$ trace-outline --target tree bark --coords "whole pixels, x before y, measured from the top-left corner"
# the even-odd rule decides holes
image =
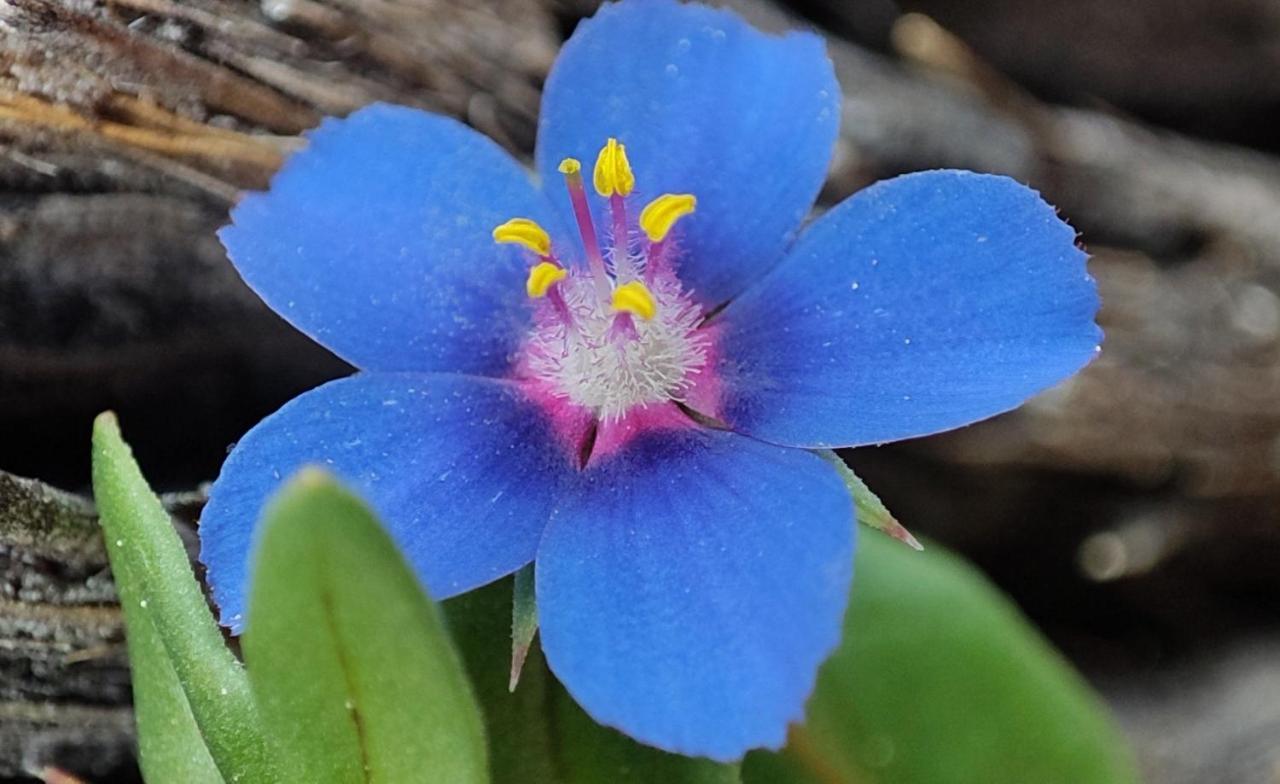
[[[0,466],[74,487],[84,484],[90,418],[102,408],[118,408],[145,467],[163,486],[190,487],[213,476],[227,443],[291,395],[347,370],[269,312],[236,277],[213,234],[242,189],[263,187],[308,127],[373,101],[393,101],[458,116],[526,159],[532,151],[541,83],[563,36],[592,2],[493,0],[478,4],[440,0],[6,0],[0,4],[0,446]],[[1280,551],[1280,159],[1269,154],[1154,129],[1113,112],[1049,105],[1027,93],[926,17],[890,18],[891,58],[833,36],[829,45],[845,94],[842,134],[824,200],[829,203],[874,180],[908,170],[950,166],[1006,173],[1039,188],[1082,233],[1104,300],[1105,352],[1079,377],[1014,414],[951,435],[850,457],[906,522],[966,548],[1084,661],[1098,621],[1067,609],[1035,586],[1022,565],[1037,561],[1077,594],[1114,601],[1113,621],[1134,620],[1177,638],[1176,609],[1234,630],[1238,616],[1198,602],[1225,586],[1247,585],[1274,597],[1280,577],[1258,551]],[[14,775],[53,760],[99,776],[127,761],[130,730],[121,630],[90,509],[73,499],[0,474],[0,775]],[[1083,587],[1076,559],[1127,553],[1137,524],[1153,533],[1157,554],[1140,570],[1086,563],[1100,584]],[[779,28],[808,23],[767,0],[731,2],[760,25]],[[1160,588],[1191,583],[1199,595],[1164,595]],[[1020,518],[1055,528],[1011,529]]]

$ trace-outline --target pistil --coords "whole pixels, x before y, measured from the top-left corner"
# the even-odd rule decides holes
[[[602,302],[608,302],[611,286],[600,248],[587,199],[584,182],[581,173],[581,163],[575,158],[566,158],[559,164],[559,171],[564,175],[574,213],[583,242],[594,287],[597,295]]]

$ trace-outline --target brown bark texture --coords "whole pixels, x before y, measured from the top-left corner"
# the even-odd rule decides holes
[[[877,179],[920,168],[960,167],[1008,174],[1039,189],[1081,233],[1104,299],[1105,351],[1083,374],[1010,415],[942,437],[846,455],[908,526],[961,549],[983,566],[1105,691],[1134,740],[1153,782],[1247,782],[1280,763],[1273,732],[1280,722],[1277,626],[1280,565],[1280,157],[1273,131],[1280,18],[1265,0],[1185,1],[1173,15],[1157,0],[1126,4],[991,0],[975,3],[734,0],[730,4],[764,27],[816,26],[825,31],[845,94],[841,139],[823,199],[828,204]],[[131,715],[120,618],[89,502],[49,486],[86,490],[89,419],[101,409],[116,408],[148,474],[162,487],[188,491],[213,476],[228,444],[290,396],[348,369],[272,315],[238,279],[213,234],[242,190],[263,187],[309,126],[374,101],[391,101],[455,115],[527,159],[533,148],[541,84],[563,38],[594,3],[550,0],[0,0],[0,470],[0,538],[0,779],[56,764],[103,779],[131,775]]]

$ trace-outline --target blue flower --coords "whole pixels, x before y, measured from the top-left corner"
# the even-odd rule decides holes
[[[298,397],[245,435],[227,460],[202,518],[202,555],[225,624],[241,629],[254,523],[265,498],[302,464],[324,464],[364,493],[436,599],[471,590],[534,561],[543,649],[556,676],[595,719],[660,748],[729,761],[753,747],[782,745],[788,722],[800,719],[819,664],[837,644],[850,584],[854,537],[851,500],[832,466],[809,449],[873,444],[947,430],[1005,411],[1083,367],[1098,350],[1097,296],[1072,230],[1035,193],[1006,178],[955,171],[922,172],[875,184],[800,228],[823,181],[837,131],[840,91],[821,41],[809,34],[764,35],[726,11],[659,0],[631,0],[604,8],[569,39],[546,84],[536,158],[540,185],[495,144],[449,118],[382,104],[321,125],[263,193],[244,198],[221,237],[243,278],[281,315],[360,370]]]

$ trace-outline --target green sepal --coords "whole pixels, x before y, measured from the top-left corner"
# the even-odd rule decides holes
[[[818,454],[828,460],[836,469],[845,483],[855,503],[856,515],[858,522],[880,531],[916,550],[922,550],[923,546],[889,511],[879,498],[847,465],[833,450],[819,450]]]
[[[511,640],[512,644],[509,690],[513,691],[517,688],[522,670],[538,628],[538,620],[535,593],[535,581],[534,564],[530,563],[516,573],[513,578],[514,586],[513,590]]]

